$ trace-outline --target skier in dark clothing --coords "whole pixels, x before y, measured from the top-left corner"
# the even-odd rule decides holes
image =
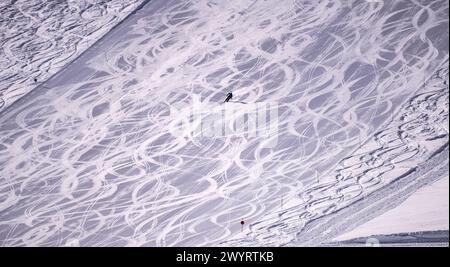
[[[232,99],[233,95],[231,92],[227,94],[227,98],[225,99],[224,103],[228,102]]]

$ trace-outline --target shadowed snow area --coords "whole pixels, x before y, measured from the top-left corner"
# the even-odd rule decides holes
[[[331,229],[328,235],[320,228],[330,225],[318,219],[336,216],[372,192],[378,192],[435,155],[437,167],[445,163],[439,153],[448,143],[448,90],[448,44],[448,1],[293,1],[223,1],[153,0],[126,19],[60,72],[0,113],[0,241],[3,246],[183,246],[321,244],[348,229]],[[237,114],[225,120],[237,133],[229,135],[177,134],[175,122],[190,121],[198,99],[207,122],[217,121],[214,112],[238,109]],[[252,120],[240,111],[257,105],[278,109],[275,130],[263,135],[237,131],[239,122]],[[236,102],[223,104],[226,93],[231,91]],[[242,218],[246,221],[243,232],[239,223]]]
[[[0,6],[0,111],[33,89],[41,82],[46,80],[92,45],[95,41],[106,33],[144,0],[110,0],[106,1],[86,0],[2,0]]]

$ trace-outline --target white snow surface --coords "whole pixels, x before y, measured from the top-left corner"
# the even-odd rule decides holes
[[[443,64],[448,64],[448,1],[343,1],[333,0],[311,1],[224,1],[152,0],[120,24],[63,70],[0,113],[0,241],[3,246],[161,246],[282,245],[302,236],[304,226],[318,218],[326,217],[390,183],[427,159],[448,142],[448,128],[442,127],[448,120],[448,82],[443,84]],[[170,123],[186,114],[172,112],[174,107],[190,107],[198,95],[208,108],[218,106],[228,91],[233,91],[235,99],[248,103],[275,103],[279,108],[278,126],[275,145],[265,136],[173,136]],[[247,222],[243,234],[239,222],[242,218]]]
[[[421,188],[404,202],[395,208],[347,233],[340,236],[335,239],[337,241],[342,241],[360,237],[366,237],[374,235],[383,235],[429,231],[445,230],[449,230],[449,177],[445,177],[428,186]]]
[[[92,45],[97,40],[123,19],[139,5],[144,0],[101,0],[64,0],[1,0],[0,6],[0,112],[54,74]]]
[[[352,228],[398,205],[419,188],[448,174],[448,110],[449,106],[448,87],[448,60],[424,85],[415,96],[408,100],[388,123],[369,140],[363,144],[349,156],[342,159],[326,178],[319,179],[306,188],[298,195],[304,202],[268,215],[264,217],[250,227],[248,231],[231,242],[231,244],[286,245],[319,245],[337,234]],[[428,217],[429,224],[433,224],[434,217]],[[378,190],[377,195],[370,194]],[[325,217],[322,221],[317,219]]]

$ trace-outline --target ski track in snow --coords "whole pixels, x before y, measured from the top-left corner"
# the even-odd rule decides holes
[[[444,64],[417,94],[405,103],[400,111],[384,129],[374,134],[374,138],[365,143],[350,156],[344,158],[328,177],[311,185],[299,194],[300,203],[267,216],[251,226],[245,236],[232,241],[227,244],[240,245],[287,245],[293,242],[299,245],[320,245],[321,233],[313,237],[309,232],[307,237],[302,236],[302,231],[307,223],[341,209],[347,207],[371,193],[394,181],[399,177],[410,174],[416,170],[417,166],[430,160],[436,168],[443,164],[448,166],[448,157],[446,162],[436,161],[432,156],[443,147],[448,147],[449,136],[448,129],[449,120],[448,69],[448,60]],[[325,236],[334,231],[333,225],[324,225],[319,224]],[[359,218],[370,217],[353,211]],[[348,221],[347,217],[342,219],[342,223]],[[406,186],[397,190],[406,190]],[[358,212],[367,207],[363,206]]]
[[[433,125],[448,118],[448,88],[414,95],[448,56],[448,1],[294,1],[162,1],[154,0],[104,38],[105,42],[91,47],[89,57],[81,58],[29,95],[18,101],[0,116],[0,239],[2,246],[70,245],[93,246],[196,246],[229,244],[242,245],[277,245],[291,241],[309,220],[335,212],[408,170],[411,161],[418,162],[448,140],[448,133]],[[240,102],[279,103],[278,145],[269,148],[265,137],[200,137],[180,138],[170,135],[169,123],[183,115],[169,112],[172,106],[191,106],[193,95],[199,95],[204,102],[220,102],[230,89]],[[406,107],[421,105],[427,117],[415,124],[417,113],[406,109],[403,123],[391,125],[393,131],[378,131],[398,110],[404,101],[411,98]],[[251,226],[241,235],[239,222],[243,217]],[[431,135],[433,140],[422,145]],[[433,128],[421,133],[423,127]]]
[[[37,78],[39,84],[47,79],[84,51],[137,7],[142,0],[123,1],[119,0],[100,1],[90,0],[69,0],[65,1],[53,0],[46,1],[26,0],[13,1],[9,0],[1,0],[0,5],[0,100],[0,112],[37,86],[33,79]]]

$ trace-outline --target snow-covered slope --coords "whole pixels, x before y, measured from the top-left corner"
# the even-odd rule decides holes
[[[411,233],[428,231],[449,230],[449,178],[446,177],[432,184],[420,189],[404,202],[397,207],[374,219],[349,232],[342,235],[335,239],[337,241],[342,241],[360,237],[367,237],[375,235],[385,234]]]
[[[78,56],[137,7],[144,0],[109,0],[105,1],[91,0],[70,0],[64,1],[52,0],[48,1],[36,0],[1,0],[0,6],[0,112],[12,103],[36,87]]]
[[[424,162],[448,141],[448,135],[434,123],[448,120],[448,89],[423,86],[448,57],[448,1],[249,1],[223,1],[153,0],[111,31],[78,59],[0,115],[0,239],[5,246],[44,245],[100,245],[194,246],[230,244],[244,245],[319,244],[339,233],[338,229],[323,237],[311,238],[318,231],[313,224],[323,218],[333,218],[345,222],[339,211],[356,206],[360,198],[396,181],[398,177]],[[189,112],[196,110],[196,95],[209,121],[216,121],[212,113],[223,107],[225,111],[263,104],[278,112],[274,124],[277,128],[268,134],[252,135],[245,131],[234,135],[175,135],[173,121],[189,120]],[[219,106],[228,91],[233,91],[236,100],[250,104],[231,103]],[[226,118],[225,124],[235,126],[245,114]],[[239,222],[242,218],[247,222],[243,234]]]
[[[448,143],[449,139],[448,126],[449,92],[448,81],[448,61],[446,61],[415,95],[405,103],[390,121],[378,132],[349,156],[344,158],[327,176],[310,185],[298,195],[297,204],[269,215],[253,225],[248,232],[231,243],[248,244],[260,243],[274,245],[287,245],[291,243],[298,245],[319,245],[330,240],[338,234],[349,230],[396,206],[419,188],[448,174]],[[408,223],[405,223],[405,232],[407,232]],[[435,218],[428,218],[431,224]],[[429,195],[430,201],[434,197]]]

